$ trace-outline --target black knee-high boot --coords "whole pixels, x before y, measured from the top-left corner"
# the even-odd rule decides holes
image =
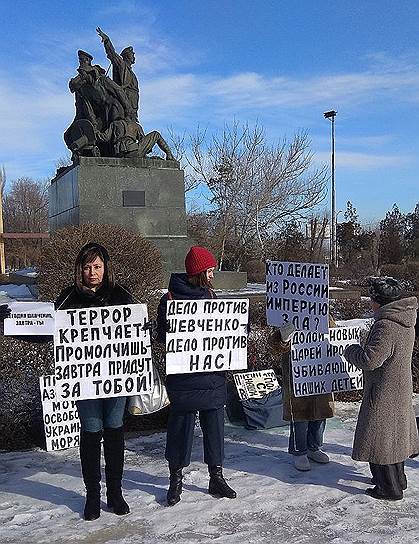
[[[169,466],[170,474],[170,481],[169,488],[167,494],[167,502],[170,507],[176,504],[180,501],[180,496],[182,492],[182,480],[183,476],[182,471],[182,467],[178,468],[173,467]]]
[[[101,445],[102,431],[94,432],[81,431],[80,440],[80,455],[82,474],[86,490],[86,502],[84,510],[84,519],[89,521],[99,518],[100,514],[100,488],[101,474],[100,465]]]
[[[210,479],[209,484],[209,493],[216,496],[230,498],[236,498],[237,495],[235,491],[228,485],[223,476],[222,467],[220,466],[210,466],[208,470],[209,470]]]
[[[111,429],[109,428],[104,430],[104,447],[105,469],[107,492],[107,506],[113,509],[114,513],[118,515],[128,514],[130,510],[128,505],[122,495],[122,491],[121,486],[124,462],[124,438],[123,427]]]

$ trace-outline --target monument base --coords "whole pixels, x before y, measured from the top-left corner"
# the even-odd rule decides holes
[[[184,269],[184,257],[194,242],[188,238],[187,231],[184,184],[184,174],[177,162],[146,158],[129,158],[80,157],[79,164],[60,170],[56,177],[52,180],[49,192],[49,224],[51,232],[69,225],[78,225],[87,223],[116,224],[141,234],[158,248],[162,256],[166,280],[172,271]],[[216,287],[220,289],[236,289],[245,287],[247,275],[242,273],[221,272],[216,279]],[[168,287],[166,282],[162,287]]]
[[[165,270],[169,271],[183,267],[184,257],[192,243],[187,237],[184,185],[184,175],[177,162],[145,158],[122,159],[98,157],[80,157],[80,163],[61,172],[52,180],[49,193],[49,223],[51,232],[69,225],[78,225],[86,223],[116,224],[141,234],[156,246],[161,252]]]

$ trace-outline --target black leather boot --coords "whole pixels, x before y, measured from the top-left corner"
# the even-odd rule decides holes
[[[129,507],[122,495],[122,491],[121,486],[124,462],[124,436],[123,427],[117,428],[109,428],[104,430],[104,447],[105,469],[107,492],[107,506],[112,509],[116,515],[124,515],[130,512]]]
[[[216,496],[230,498],[236,498],[237,494],[227,483],[224,479],[221,466],[210,466],[209,469],[210,478],[209,485],[209,493]]]
[[[396,464],[396,470],[399,480],[399,481],[402,491],[405,491],[407,488],[407,479],[404,470],[404,462],[402,462]]]
[[[396,495],[396,494],[386,492],[386,491],[381,489],[377,486],[373,487],[375,488],[367,488],[365,492],[365,493],[373,498],[381,500],[386,500],[393,501],[402,500],[403,498],[403,494],[402,492]]]
[[[167,502],[169,506],[173,506],[179,502],[181,497],[180,496],[182,492],[182,480],[183,476],[182,471],[182,467],[174,469],[169,467],[170,471],[170,483],[169,488],[167,494]]]
[[[88,521],[94,520],[100,517],[100,484],[101,478],[100,461],[101,447],[102,431],[94,432],[81,431],[80,438],[80,455],[82,474],[86,490],[86,501],[84,511],[84,519]]]
[[[375,487],[366,489],[365,493],[370,496],[376,499],[387,500],[401,500],[403,497],[403,491],[407,486],[407,482],[405,478],[403,463],[387,465],[370,464]]]

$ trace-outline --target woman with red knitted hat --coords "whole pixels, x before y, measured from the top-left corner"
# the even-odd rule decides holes
[[[182,469],[190,464],[196,413],[199,412],[200,425],[203,433],[204,453],[204,462],[207,463],[210,477],[209,486],[209,493],[215,496],[233,498],[237,497],[235,491],[229,487],[223,476],[222,465],[224,454],[224,406],[226,402],[226,380],[224,372],[201,372],[203,373],[168,375],[166,381],[166,387],[171,404],[167,431],[166,454],[170,472],[170,484],[167,496],[167,502],[171,506],[179,502],[182,489]],[[157,325],[158,340],[164,343],[167,327],[166,312],[168,299],[206,299],[215,298],[212,283],[217,262],[213,254],[205,248],[194,245],[186,255],[185,262],[186,273],[172,273],[169,283],[168,293],[162,297],[158,308]]]

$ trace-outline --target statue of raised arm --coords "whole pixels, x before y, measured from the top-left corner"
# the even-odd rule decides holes
[[[120,54],[117,53],[109,37],[98,26],[96,30],[101,38],[105,49],[106,54],[112,65],[112,79],[125,91],[130,107],[129,118],[134,121],[138,121],[139,96],[139,87],[137,78],[131,66],[135,63],[135,54],[133,48],[129,46],[123,49]]]

